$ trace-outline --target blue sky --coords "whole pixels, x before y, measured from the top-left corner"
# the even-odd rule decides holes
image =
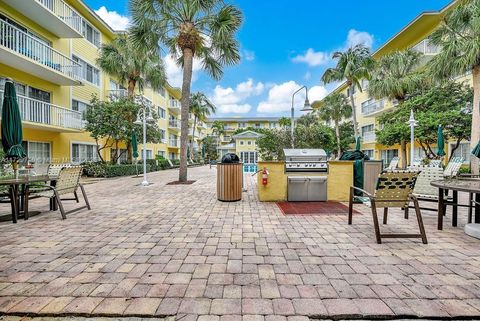
[[[242,60],[238,65],[225,68],[224,78],[217,82],[202,73],[198,64],[194,68],[193,91],[203,91],[217,106],[218,111],[216,116],[283,116],[289,114],[292,93],[304,84],[308,87],[311,101],[321,98],[332,89],[333,84],[325,86],[319,81],[323,71],[334,63],[331,59],[331,53],[357,43],[364,43],[376,49],[423,11],[439,10],[450,2],[450,0],[403,0],[399,1],[369,0],[324,1],[312,0],[265,0],[261,1],[243,0],[226,1],[238,6],[244,14],[244,23],[238,35],[241,44]],[[128,24],[128,0],[84,0],[109,23],[118,29]],[[166,64],[169,80],[173,85],[180,86],[181,72],[167,55]],[[295,108],[300,108],[303,102],[299,95]]]

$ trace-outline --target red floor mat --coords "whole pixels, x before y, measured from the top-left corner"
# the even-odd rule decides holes
[[[285,215],[336,215],[334,214],[348,215],[348,206],[338,202],[328,201],[326,202],[277,202],[278,206]],[[353,214],[358,214],[360,213],[354,209]]]

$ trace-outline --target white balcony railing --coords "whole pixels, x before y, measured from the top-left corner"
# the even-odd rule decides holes
[[[376,135],[374,131],[370,131],[372,132],[364,132],[362,135],[362,140],[364,143],[368,143],[375,142],[376,140]]]
[[[179,144],[178,139],[170,139],[169,142],[169,146],[175,147],[179,147]]]
[[[60,127],[64,128],[81,130],[84,126],[84,122],[82,119],[82,113],[62,107],[23,96],[17,94],[17,100],[21,115],[23,121]],[[3,96],[4,92],[0,90],[0,101],[3,101]]]
[[[77,74],[79,74],[80,65],[38,39],[11,25],[0,19],[0,46],[5,47],[27,58],[34,60],[38,63],[50,69],[61,73],[71,78],[77,79]]]
[[[73,29],[77,31],[78,33],[82,34],[82,19],[80,15],[72,8],[62,0],[35,0],[55,14],[58,18],[62,20]]]
[[[362,112],[364,115],[368,115],[374,113],[383,109],[385,105],[385,101],[383,99],[377,101],[375,100],[365,105],[363,105],[361,106]]]
[[[228,142],[231,141],[232,137],[228,135],[224,135],[222,139],[224,142]]]
[[[441,50],[442,49],[438,46],[434,45],[431,43],[430,39],[426,38],[417,44],[412,47],[412,50],[419,52],[425,55],[434,55],[438,54]]]
[[[179,125],[178,121],[176,120],[169,120],[169,127],[174,128],[180,128]]]
[[[124,98],[128,97],[128,90],[126,89],[117,89],[115,90],[110,90],[108,91],[110,100],[112,100]]]

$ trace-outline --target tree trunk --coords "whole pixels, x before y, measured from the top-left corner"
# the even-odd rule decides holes
[[[136,82],[135,80],[131,79],[129,79],[128,82],[127,90],[128,96],[129,98],[133,98],[135,92]]]
[[[194,158],[193,157],[194,150],[195,134],[196,124],[197,120],[197,116],[195,114],[194,116],[194,120],[192,130],[192,141],[190,151],[191,149],[190,156],[191,160],[193,161]]]
[[[407,166],[407,145],[406,140],[401,140],[401,157],[402,163],[401,161],[402,167],[402,168],[406,168]],[[414,160],[410,160],[412,165],[412,161]]]
[[[472,118],[471,139],[471,151],[476,146],[480,139],[480,65],[476,65],[472,70],[473,80],[474,95],[473,104]],[[479,173],[479,159],[471,154],[470,160],[471,172],[476,175],[480,174]]]
[[[358,125],[357,121],[355,104],[353,95],[354,85],[353,83],[349,85],[349,95],[352,107],[352,115],[354,130],[354,135],[356,139],[359,135]]]
[[[338,121],[335,121],[335,128],[337,144],[337,159],[339,159],[341,154],[341,147],[340,132],[339,125]]]
[[[183,51],[184,64],[183,69],[182,98],[181,96],[181,123],[180,156],[179,179],[180,182],[186,182],[188,177],[187,158],[188,136],[188,121],[190,102],[190,95],[192,74],[193,56],[193,51],[189,48],[184,48]]]

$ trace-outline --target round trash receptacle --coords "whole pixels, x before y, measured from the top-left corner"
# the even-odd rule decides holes
[[[217,196],[218,200],[230,202],[235,201],[240,201],[242,198],[243,176],[243,163],[217,163]]]

